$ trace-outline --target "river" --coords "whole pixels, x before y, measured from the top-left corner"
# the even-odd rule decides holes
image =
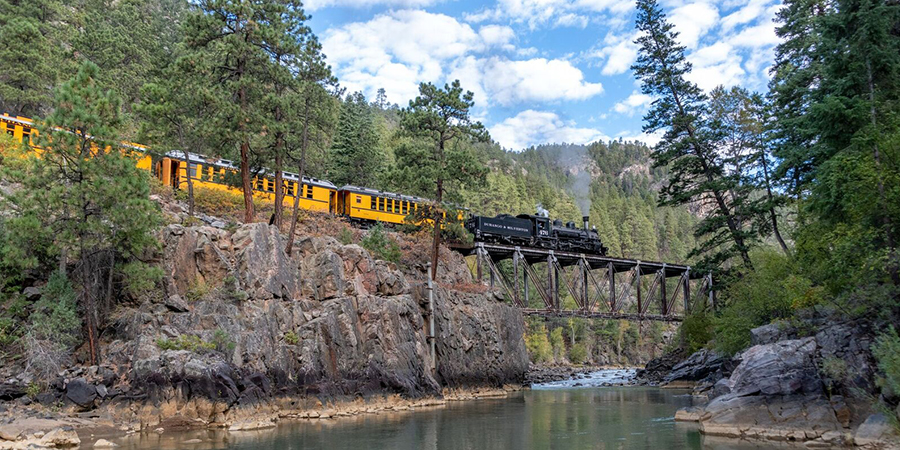
[[[139,435],[111,440],[120,445],[119,449],[164,449],[297,450],[301,449],[322,450],[439,449],[444,450],[511,449],[644,449],[665,450],[688,449],[720,449],[739,450],[772,447],[703,436],[690,424],[676,423],[673,418],[677,408],[691,405],[690,392],[646,387],[606,386],[630,378],[632,371],[600,371],[582,379],[536,385],[532,389],[512,394],[506,398],[451,402],[446,406],[393,413],[356,416],[331,420],[311,420],[283,422],[275,429],[243,432],[207,431]]]

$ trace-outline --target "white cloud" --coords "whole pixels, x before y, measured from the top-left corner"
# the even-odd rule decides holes
[[[343,85],[351,91],[359,90],[371,97],[380,87],[384,87],[389,101],[403,104],[417,94],[419,82],[443,83],[459,78],[464,87],[476,93],[476,105],[483,108],[489,103],[510,105],[528,101],[545,102],[563,100],[583,100],[601,93],[604,89],[600,83],[586,81],[581,70],[567,60],[539,58],[512,60],[502,54],[515,52],[515,34],[509,26],[483,25],[476,31],[469,25],[446,15],[417,11],[405,10],[378,15],[368,22],[351,23],[326,32],[323,42],[324,51]],[[525,53],[530,54],[537,50],[526,48]]]
[[[751,0],[745,5],[736,11],[729,14],[721,19],[721,26],[724,31],[729,31],[740,25],[746,24],[750,23],[767,15],[767,8],[774,0]]]
[[[741,84],[746,73],[741,65],[742,61],[741,57],[729,43],[720,42],[715,44],[702,48],[688,55],[687,59],[694,65],[690,74],[686,75],[687,79],[695,83],[702,89],[708,91],[720,85],[726,88]]]
[[[556,26],[578,26],[584,28],[590,19],[584,13],[596,13],[607,12],[618,15],[622,15],[632,10],[634,3],[630,0],[499,0],[496,7],[485,9],[476,13],[464,13],[465,20],[474,23],[491,20],[507,19],[513,22],[526,24],[532,29],[548,24]]]
[[[651,104],[653,100],[650,96],[634,90],[626,99],[615,104],[613,110],[620,114],[624,114],[630,117],[634,115],[635,113],[644,111]]]
[[[308,0],[303,3],[304,8],[309,11],[313,11],[328,7],[340,6],[344,7],[361,8],[367,8],[378,5],[382,5],[397,8],[415,8],[429,6],[439,3],[442,0]]]
[[[460,76],[452,72],[450,78],[468,79],[469,85],[477,85],[484,94],[480,102],[495,103],[502,105],[509,105],[529,101],[546,102],[560,100],[583,100],[599,94],[603,92],[602,84],[585,81],[581,71],[566,60],[537,58],[517,61],[499,57],[481,58],[468,57],[459,66]]]
[[[719,20],[719,13],[715,6],[701,2],[687,4],[674,9],[669,15],[668,19],[674,25],[675,29],[679,34],[678,39],[680,43],[689,49],[693,49],[697,47],[701,38],[708,33]]]
[[[606,60],[601,71],[602,75],[615,75],[623,73],[629,70],[632,64],[636,61],[638,54],[639,46],[633,42],[637,39],[638,33],[633,33],[621,36],[608,33],[604,39],[604,46],[599,50],[593,52],[590,56]]]
[[[491,127],[490,131],[492,138],[505,148],[514,150],[518,150],[542,143],[566,143],[585,144],[599,140],[608,140],[608,137],[598,130],[590,128],[580,128],[572,121],[565,121],[554,112],[538,111],[528,109]]]

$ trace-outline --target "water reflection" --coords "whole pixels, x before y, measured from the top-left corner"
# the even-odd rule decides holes
[[[268,430],[247,432],[204,431],[158,435],[152,434],[114,440],[124,449],[214,449],[247,450],[270,449],[282,450],[305,449],[340,450],[417,449],[450,450],[487,449],[641,449],[673,450],[678,449],[730,449],[771,448],[726,440],[714,440],[703,436],[692,426],[673,422],[673,415],[677,408],[690,405],[691,398],[683,392],[637,387],[532,390],[519,393],[508,398],[451,403],[444,407],[397,413],[358,416],[333,420],[299,421]]]

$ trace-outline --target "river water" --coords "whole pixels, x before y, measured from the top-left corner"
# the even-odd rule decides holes
[[[433,449],[440,450],[515,449],[642,449],[665,450],[688,449],[719,449],[742,450],[768,447],[703,436],[690,424],[676,423],[673,418],[677,408],[691,405],[690,392],[646,387],[606,386],[634,376],[630,371],[600,371],[582,379],[536,385],[530,390],[516,393],[506,398],[450,402],[446,406],[393,413],[355,416],[331,420],[310,420],[282,423],[275,429],[243,432],[205,431],[141,435],[111,440],[121,445],[118,449],[173,449],[292,450],[296,449],[325,450]],[[190,439],[203,441],[199,443],[185,443]]]

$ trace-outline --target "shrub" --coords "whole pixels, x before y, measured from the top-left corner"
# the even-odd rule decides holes
[[[292,331],[289,331],[284,334],[285,341],[290,345],[297,345],[299,342],[299,337],[296,333]]]
[[[577,343],[570,348],[569,355],[569,359],[572,363],[577,364],[582,364],[586,361],[587,357],[587,353],[585,345],[582,343]]]
[[[551,331],[550,336],[550,341],[552,348],[553,357],[556,362],[560,362],[564,359],[565,353],[565,345],[563,335],[563,330],[560,326]]]
[[[685,317],[680,328],[681,341],[683,346],[688,353],[694,353],[707,345],[713,339],[713,329],[711,317],[707,314],[703,313],[696,313]]]
[[[525,340],[526,347],[533,362],[538,363],[546,362],[552,359],[552,348],[547,336],[547,330],[543,323],[529,325]]]
[[[40,384],[34,382],[30,382],[26,387],[25,392],[28,397],[32,400],[36,398],[38,394],[40,394],[43,390]]]
[[[879,335],[874,346],[872,348],[872,352],[876,359],[878,368],[881,372],[877,380],[877,384],[891,396],[900,396],[900,337],[892,325],[889,330]]]
[[[219,328],[215,330],[212,341],[213,346],[214,345],[215,349],[223,353],[231,352],[236,348],[236,344],[230,337],[224,329]]]
[[[178,338],[171,340],[163,338],[157,340],[156,343],[160,350],[185,350],[193,352],[201,352],[216,349],[216,344],[212,342],[204,342],[199,336],[193,335],[180,335]]]
[[[198,279],[193,282],[186,293],[186,297],[189,302],[195,302],[200,300],[205,297],[209,293],[211,289],[209,285],[204,280]]]
[[[344,245],[354,244],[354,235],[352,230],[347,227],[343,227],[339,235],[339,241]]]
[[[163,278],[164,272],[161,267],[152,265],[137,261],[126,263],[121,269],[124,279],[125,290],[132,298],[136,298],[142,294],[151,290],[155,287],[157,282]]]
[[[386,261],[396,263],[400,258],[401,254],[399,245],[385,232],[383,225],[380,222],[369,230],[368,234],[361,240],[361,245],[365,248],[377,258]]]
[[[25,341],[27,369],[39,379],[44,380],[56,375],[69,357],[71,348],[80,342],[81,321],[77,313],[76,294],[67,277],[61,272],[54,272],[44,287],[41,298],[35,303],[29,319]]]

